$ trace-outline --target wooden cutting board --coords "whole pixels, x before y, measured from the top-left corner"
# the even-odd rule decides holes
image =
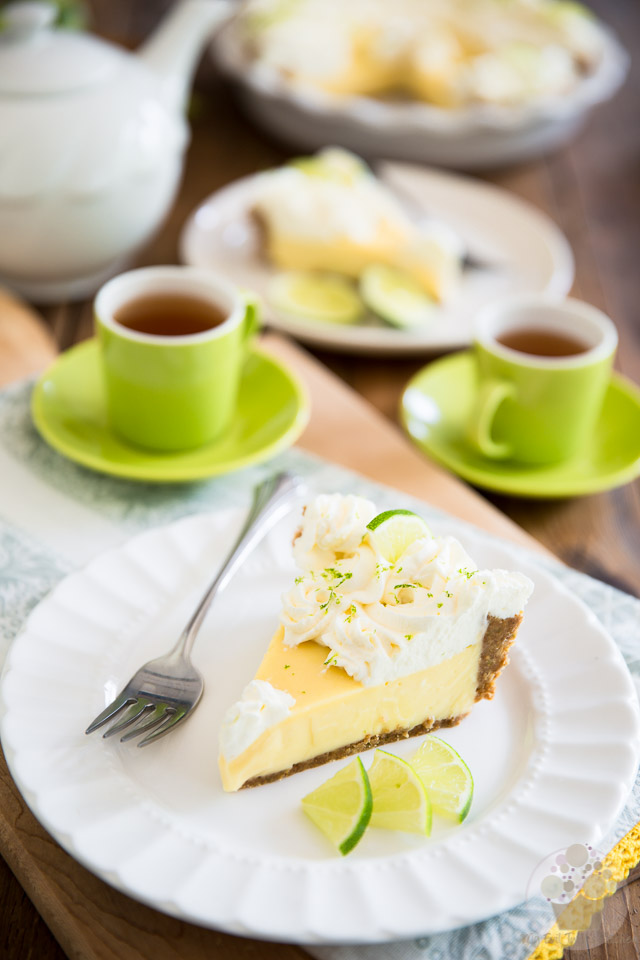
[[[44,368],[56,354],[56,346],[54,337],[38,315],[0,286],[0,387],[20,378],[29,376]]]
[[[71,960],[202,960],[259,957],[263,960],[303,960],[307,955],[297,946],[260,943],[196,927],[166,916],[136,902],[106,885],[67,855],[32,816],[9,775],[4,759],[0,756],[0,852]],[[304,449],[422,499],[498,535],[542,551],[543,547],[466,485],[419,454],[394,425],[296,345],[273,333],[263,337],[263,346],[293,368],[306,385],[312,401],[311,420],[299,444]],[[53,341],[31,310],[0,293],[0,386],[41,369],[56,356]]]

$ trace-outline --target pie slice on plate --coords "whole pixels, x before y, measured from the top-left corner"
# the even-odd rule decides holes
[[[370,748],[460,722],[480,698],[492,699],[496,680],[505,665],[534,584],[523,574],[501,570],[479,570],[458,541],[451,537],[434,537],[422,519],[407,511],[390,511],[377,515],[374,504],[363,498],[335,494],[319,496],[305,508],[302,525],[292,548],[301,573],[284,597],[280,623],[253,680],[226,713],[221,730],[219,764],[224,789],[229,791],[270,782],[311,767]]]

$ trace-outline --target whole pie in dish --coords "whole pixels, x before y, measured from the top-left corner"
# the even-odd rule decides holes
[[[598,20],[589,9],[571,0],[361,0],[249,0],[238,21],[248,57],[263,71],[274,73],[285,86],[337,98],[362,97],[424,102],[450,110],[485,104],[519,106],[568,93],[597,68],[603,56],[604,36]]]
[[[522,573],[478,569],[456,538],[432,536],[423,520],[404,510],[377,514],[374,504],[362,497],[322,494],[308,504],[292,550],[301,572],[283,598],[280,622],[253,680],[225,715],[220,734],[219,765],[224,788],[228,792],[277,780],[302,770],[379,745],[459,723],[479,699],[492,699],[497,677],[508,662],[508,650],[513,643],[533,584]]]

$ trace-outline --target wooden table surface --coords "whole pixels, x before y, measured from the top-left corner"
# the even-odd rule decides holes
[[[640,248],[640,125],[638,121],[640,67],[634,62],[629,82],[614,101],[598,109],[583,132],[567,147],[545,160],[487,175],[487,179],[520,195],[551,215],[567,235],[576,257],[576,278],[573,294],[605,310],[617,324],[621,343],[615,367],[640,383],[640,321],[638,317],[637,259]],[[531,501],[490,494],[487,498],[569,564],[635,594],[640,592],[640,482],[610,492],[575,500]],[[236,106],[231,93],[206,62],[201,67],[192,114],[193,137],[182,187],[166,226],[136,260],[140,264],[176,262],[178,233],[189,212],[207,195],[237,177],[279,163],[290,154],[249,125]],[[63,953],[4,864],[0,860],[0,956],[6,960],[63,960]],[[640,956],[640,884],[633,884],[640,871],[634,871],[626,885],[606,904],[600,926],[565,954],[572,960],[628,960]],[[394,421],[403,384],[430,358],[400,359],[367,359],[315,351],[317,357]],[[112,38],[132,45],[143,38],[169,3],[165,0],[93,0],[94,28]],[[91,334],[91,304],[83,302],[40,307],[61,349]],[[591,0],[591,4],[618,32],[629,50],[640,54],[640,7],[636,0]],[[250,956],[238,941],[238,956]],[[227,948],[219,956],[232,957]]]

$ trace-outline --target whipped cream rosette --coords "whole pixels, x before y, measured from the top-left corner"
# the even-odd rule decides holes
[[[225,756],[232,758],[241,753],[267,729],[282,720],[288,713],[290,708],[295,703],[294,698],[284,691],[276,689],[267,681],[254,679],[245,687],[240,700],[231,706],[225,714],[220,734],[220,747]]]
[[[531,593],[532,582],[522,574],[498,570],[480,570],[455,537],[435,537],[428,533],[412,542],[398,560],[392,565],[378,552],[367,526],[376,511],[371,501],[335,494],[320,496],[306,508],[300,533],[294,545],[294,556],[304,572],[283,599],[284,644],[289,647],[312,639],[328,648],[327,664],[340,667],[364,685],[380,684],[426,668],[454,655],[482,638],[488,616],[509,617],[520,611]]]

